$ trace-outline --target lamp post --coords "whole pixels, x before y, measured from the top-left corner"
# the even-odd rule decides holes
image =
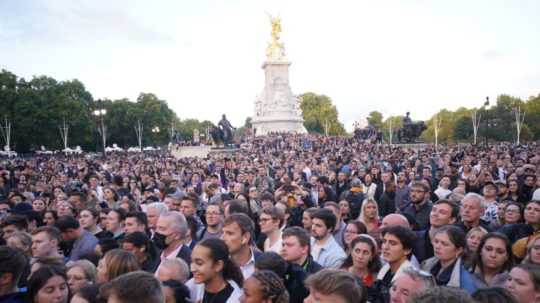
[[[98,129],[100,133],[102,138],[103,150],[103,157],[106,157],[106,129],[104,121],[104,116],[105,116],[107,112],[105,108],[103,108],[103,104],[101,100],[98,100],[98,104],[97,109],[92,112],[92,114],[98,118],[100,123]]]
[[[484,135],[485,139],[485,145],[487,148],[488,144],[488,133],[490,124],[489,121],[489,108],[488,108],[490,104],[488,95],[485,102],[484,103],[485,118],[486,116],[485,123],[485,131]]]
[[[154,135],[154,136],[160,132],[160,128],[158,126],[154,126],[151,130],[151,131]]]

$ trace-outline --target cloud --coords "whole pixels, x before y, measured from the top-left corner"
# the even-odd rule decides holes
[[[175,42],[174,36],[159,30],[149,24],[145,24],[144,19],[134,17],[123,7],[88,5],[81,1],[73,2],[41,2],[36,1],[35,5],[26,5],[23,0],[20,6],[9,7],[10,15],[9,21],[2,21],[3,25],[0,34],[7,38],[15,38],[25,44],[41,44],[50,45],[95,42],[111,41],[124,44],[167,44]],[[23,14],[12,13],[23,10]]]
[[[503,53],[498,50],[494,49],[489,50],[485,51],[482,55],[485,59],[491,60],[496,59],[503,56]]]

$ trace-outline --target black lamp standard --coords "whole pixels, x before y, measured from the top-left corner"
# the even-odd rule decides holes
[[[104,116],[105,116],[107,112],[105,108],[103,106],[103,102],[100,100],[98,100],[97,104],[97,108],[91,113],[99,119],[98,131],[100,132],[102,138],[103,150],[103,156],[105,159],[106,155],[106,129],[104,121]]]
[[[488,144],[488,140],[489,122],[489,108],[488,108],[490,104],[489,99],[489,97],[486,97],[486,101],[484,103],[485,120],[485,131],[484,135],[485,139],[485,145],[487,148]]]

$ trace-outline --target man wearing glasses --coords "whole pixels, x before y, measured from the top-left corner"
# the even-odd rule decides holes
[[[433,205],[431,201],[429,200],[430,194],[429,190],[427,186],[421,182],[415,182],[411,185],[410,192],[410,202],[402,211],[403,214],[407,214],[415,218],[417,225],[415,230],[423,230],[429,228],[429,218]]]

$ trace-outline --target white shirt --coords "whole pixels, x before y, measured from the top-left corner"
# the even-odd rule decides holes
[[[255,269],[255,261],[253,252],[251,249],[251,256],[248,262],[240,267],[241,270],[244,278],[244,282],[247,279],[254,273]]]
[[[264,251],[267,252],[271,251],[275,252],[279,254],[282,247],[282,241],[281,230],[280,233],[278,240],[275,243],[270,246],[270,239],[268,238],[265,240],[264,245]]]

